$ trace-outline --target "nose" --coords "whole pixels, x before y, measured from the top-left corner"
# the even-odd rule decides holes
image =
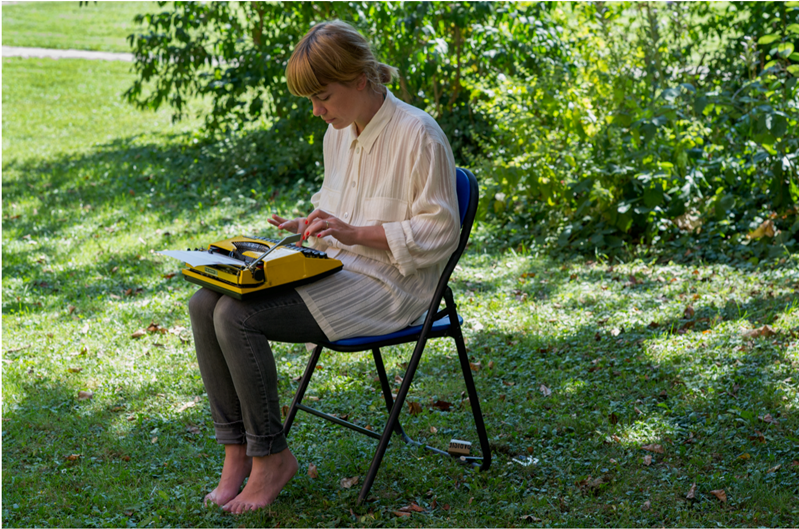
[[[316,101],[312,101],[313,109],[313,115],[319,117],[317,116],[322,116],[326,113],[326,109],[324,107],[320,102]]]

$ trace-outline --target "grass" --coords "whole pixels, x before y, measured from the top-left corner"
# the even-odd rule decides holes
[[[135,15],[150,10],[158,10],[156,2],[87,2],[82,6],[76,1],[71,2],[24,2],[2,6],[3,30],[3,46],[37,47],[59,49],[73,49],[115,52],[130,52],[130,47],[126,40],[127,36],[136,31],[138,26],[133,20]]]
[[[342,489],[340,479],[365,475],[374,443],[303,414],[294,425],[290,441],[302,469],[269,509],[237,518],[201,506],[201,497],[214,486],[222,463],[194,353],[185,304],[195,288],[174,275],[176,264],[153,251],[200,246],[236,233],[268,233],[266,214],[305,211],[313,185],[273,176],[268,138],[255,132],[215,143],[200,142],[193,134],[196,121],[170,126],[167,113],[147,114],[122,105],[119,95],[131,80],[127,65],[101,62],[3,59],[3,389],[3,526],[414,526],[795,526],[799,515],[799,384],[799,276],[796,255],[778,268],[656,262],[645,258],[616,264],[550,257],[531,251],[484,252],[480,227],[452,282],[460,308],[495,460],[484,474],[392,442],[366,506],[356,507],[357,488]],[[424,411],[403,417],[408,433],[443,448],[452,437],[476,442],[451,343],[440,341],[429,344],[409,397]],[[324,410],[348,414],[358,424],[380,427],[382,404],[367,355],[325,355],[310,391]],[[302,345],[275,344],[283,403],[288,404],[308,355]],[[410,349],[396,347],[385,354],[390,380],[401,373]],[[152,322],[172,331],[133,339],[131,335]],[[747,339],[744,332],[769,324],[777,335]],[[398,518],[394,512],[414,501],[425,511]],[[438,399],[454,404],[447,413],[429,405]],[[306,474],[310,462],[318,466],[319,478]],[[719,502],[712,490],[725,490],[727,502]],[[662,453],[641,449],[646,445],[661,445]],[[695,482],[695,498],[685,498]]]

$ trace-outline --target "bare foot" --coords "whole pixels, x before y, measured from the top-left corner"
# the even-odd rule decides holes
[[[272,503],[283,488],[297,472],[299,466],[296,459],[290,450],[286,449],[278,453],[262,457],[253,457],[252,471],[244,490],[230,502],[223,506],[224,510],[235,514],[239,514],[251,510],[256,510]]]
[[[229,444],[225,446],[225,459],[220,480],[218,485],[212,492],[205,496],[203,504],[206,506],[210,503],[223,506],[238,495],[242,484],[251,471],[252,465],[252,458],[246,455],[246,444],[235,445]]]

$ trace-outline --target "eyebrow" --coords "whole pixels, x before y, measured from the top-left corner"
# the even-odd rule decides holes
[[[327,92],[327,89],[324,89],[320,91],[310,95],[309,97],[317,97],[317,98],[322,94]]]

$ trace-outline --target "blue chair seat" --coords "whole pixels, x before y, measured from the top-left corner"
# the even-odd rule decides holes
[[[329,343],[330,346],[339,347],[350,347],[363,346],[367,348],[372,344],[405,338],[417,335],[421,333],[423,325],[419,325],[409,327],[393,333],[377,336],[355,337],[343,339]],[[448,315],[433,323],[431,331],[433,333],[447,332],[450,329],[451,323]],[[463,319],[459,314],[458,318],[459,324],[463,324]]]

